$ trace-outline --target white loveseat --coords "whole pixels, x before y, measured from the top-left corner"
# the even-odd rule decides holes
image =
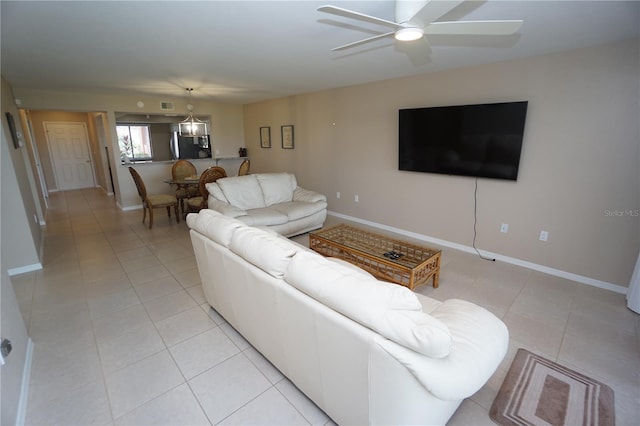
[[[326,198],[323,194],[301,188],[297,184],[295,175],[287,173],[264,173],[218,179],[215,183],[205,185],[209,193],[208,202],[209,209],[215,210],[227,216],[234,217],[249,225],[256,226],[267,226],[285,236],[292,236],[320,228],[325,221],[327,205]]]
[[[476,392],[487,382],[505,356],[508,345],[508,332],[503,322],[483,308],[465,301],[452,299],[442,302],[414,293],[402,286],[378,281],[366,272],[342,261],[324,257],[269,230],[248,226],[240,221],[206,209],[186,217],[206,299],[215,309],[260,352],[337,423],[345,425],[382,424],[445,424],[463,400]]]

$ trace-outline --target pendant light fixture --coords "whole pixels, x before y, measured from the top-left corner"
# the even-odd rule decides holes
[[[189,103],[187,104],[187,108],[189,112],[187,117],[179,123],[179,131],[180,135],[193,137],[200,136],[205,136],[208,134],[207,129],[207,123],[198,119],[198,118],[193,115],[193,106],[191,103],[191,92],[195,89],[191,88],[186,88],[189,96]]]

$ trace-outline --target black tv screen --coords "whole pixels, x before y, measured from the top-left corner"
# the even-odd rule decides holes
[[[399,110],[399,170],[513,180],[517,180],[528,101],[516,102],[404,109]]]

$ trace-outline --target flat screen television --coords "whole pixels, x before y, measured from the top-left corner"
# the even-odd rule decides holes
[[[513,180],[517,180],[528,101],[405,109],[399,110],[399,170]]]

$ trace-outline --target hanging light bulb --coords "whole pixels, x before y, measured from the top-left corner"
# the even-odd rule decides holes
[[[189,96],[189,103],[187,104],[187,108],[189,112],[187,117],[179,123],[179,131],[180,135],[185,136],[205,136],[208,134],[207,129],[207,123],[200,120],[193,115],[193,106],[191,103],[191,92],[195,89],[191,88],[186,88]]]
[[[405,27],[396,31],[394,36],[397,40],[402,41],[412,41],[417,40],[423,37],[424,33],[423,29],[416,27]]]

